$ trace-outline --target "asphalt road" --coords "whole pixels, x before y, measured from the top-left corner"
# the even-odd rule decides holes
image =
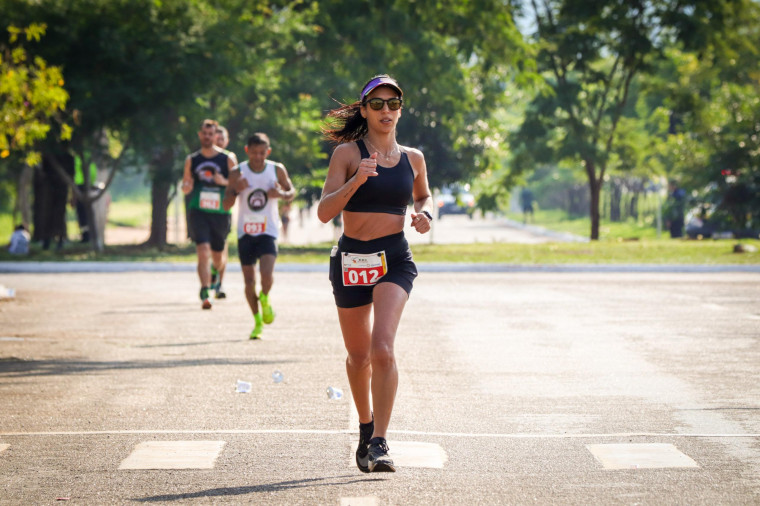
[[[465,215],[447,215],[439,219],[434,219],[431,234],[418,234],[411,229],[409,219],[410,208],[407,214],[406,229],[407,238],[410,244],[448,244],[504,242],[509,243],[534,244],[552,241],[588,242],[588,238],[548,230],[539,224],[532,223],[527,225],[502,218],[493,216],[470,218]],[[304,245],[334,241],[340,234],[340,229],[336,229],[332,223],[322,224],[317,217],[315,206],[302,212],[294,205],[287,236],[281,231],[280,242],[296,245]],[[109,225],[105,233],[106,244],[135,244],[145,242],[150,234],[149,227],[125,227]],[[167,223],[168,227],[167,238],[168,242],[179,243],[188,241],[185,227],[184,216],[179,221],[171,217]],[[234,235],[237,221],[236,208],[233,208],[232,222]]]
[[[758,504],[760,492],[760,272],[421,272],[408,305],[395,343],[401,379],[388,442],[400,468],[396,474],[362,475],[351,462],[358,424],[348,397],[329,401],[325,392],[328,385],[348,390],[344,369],[344,352],[325,272],[278,272],[272,298],[278,316],[259,343],[246,340],[253,323],[243,300],[240,273],[230,273],[226,285],[229,298],[201,312],[193,272],[0,274],[0,283],[16,289],[16,299],[0,301],[0,504],[123,504],[127,503],[324,504]],[[140,449],[160,444],[159,457],[175,452],[175,469],[125,469]],[[177,469],[205,452],[180,441],[215,448],[205,468]],[[252,384],[249,394],[235,391],[238,379]],[[281,384],[271,380],[274,369],[284,373]]]

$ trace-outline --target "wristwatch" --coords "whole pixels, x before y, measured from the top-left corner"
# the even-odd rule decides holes
[[[422,210],[421,213],[427,217],[429,221],[433,221],[433,218],[431,214],[426,210]]]

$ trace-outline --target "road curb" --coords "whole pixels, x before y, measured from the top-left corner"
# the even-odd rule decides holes
[[[454,273],[534,272],[559,273],[597,272],[602,273],[715,273],[741,272],[760,273],[760,265],[697,265],[693,264],[677,265],[627,264],[589,264],[533,265],[478,263],[419,263],[417,263],[419,272]],[[0,274],[29,273],[109,273],[132,272],[196,272],[196,263],[144,262],[85,262],[0,262]],[[283,262],[277,264],[276,271],[296,273],[328,273],[328,264],[304,264]],[[229,263],[227,271],[240,272],[240,265],[236,263]]]

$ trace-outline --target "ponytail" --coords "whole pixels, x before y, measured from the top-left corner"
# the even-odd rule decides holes
[[[322,127],[323,136],[328,140],[336,144],[356,141],[366,135],[368,131],[367,120],[361,115],[360,108],[363,106],[359,100],[351,104],[342,104],[340,107],[329,112],[327,116],[327,124]]]

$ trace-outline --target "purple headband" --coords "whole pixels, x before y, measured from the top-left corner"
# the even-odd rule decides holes
[[[388,77],[379,77],[371,80],[366,86],[360,96],[360,102],[364,100],[366,96],[379,86],[384,85],[388,85],[398,91],[400,96],[403,96],[403,92],[394,80]]]

